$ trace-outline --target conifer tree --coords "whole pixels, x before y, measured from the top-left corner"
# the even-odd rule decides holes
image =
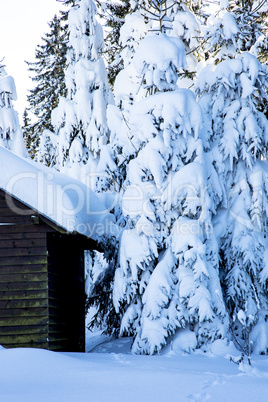
[[[213,282],[220,295],[219,282],[215,273],[217,259],[215,241],[212,234],[209,240],[203,226],[197,218],[200,238],[191,241],[201,244],[206,239],[208,246],[194,252],[196,259],[202,260],[209,271],[209,280],[204,282],[204,291],[191,314],[187,316],[187,305],[192,296],[185,297],[184,308],[182,300],[176,299],[178,290],[176,273],[179,265],[178,256],[171,251],[171,246],[165,243],[171,242],[171,232],[176,219],[167,218],[166,201],[160,201],[156,194],[160,194],[172,175],[181,167],[170,161],[179,156],[175,144],[184,129],[177,126],[175,114],[184,113],[184,109],[179,112],[172,102],[190,104],[200,117],[192,92],[171,93],[177,89],[178,74],[186,67],[184,45],[179,39],[174,37],[169,29],[172,20],[167,17],[168,8],[164,10],[165,19],[161,9],[157,19],[157,34],[153,33],[154,25],[151,14],[145,15],[146,7],[150,6],[156,16],[159,10],[151,5],[137,3],[132,13],[128,14],[120,31],[120,39],[123,47],[122,56],[124,67],[116,77],[114,89],[117,106],[108,106],[108,121],[111,134],[109,143],[105,147],[110,163],[105,165],[108,179],[106,190],[117,191],[119,196],[114,212],[118,224],[124,228],[117,257],[117,251],[111,264],[105,268],[91,288],[90,301],[97,309],[92,325],[106,321],[108,331],[117,331],[116,327],[121,320],[121,334],[126,333],[134,335],[135,339],[133,350],[138,353],[151,353],[160,349],[167,342],[167,337],[181,327],[192,326],[195,320],[199,321],[196,339],[199,344],[206,343],[208,336],[214,339],[224,334],[224,306],[212,297],[209,283]],[[144,204],[152,205],[156,210],[157,219],[142,213],[134,215],[129,213],[126,200],[132,197],[133,186],[144,195]],[[146,321],[146,312],[150,303],[154,303],[154,293],[158,292],[160,305],[163,295],[155,279],[158,275],[167,278],[170,287],[165,289],[169,294],[166,304],[153,311],[150,320]],[[201,312],[198,320],[198,303],[207,296],[207,306],[210,311],[210,318]],[[143,332],[149,322],[160,336],[152,337]],[[207,324],[213,315],[216,323],[209,336]],[[171,125],[170,145],[166,137],[167,131],[161,127]],[[132,177],[130,171],[138,174],[144,172],[138,181]],[[111,300],[111,290],[114,285],[113,300],[117,312],[116,316]],[[196,32],[185,36],[180,29],[180,34],[189,40]],[[170,108],[175,110],[170,118],[166,112]],[[198,140],[195,144],[202,154],[202,146]],[[148,104],[144,99],[138,110],[138,101],[148,97]],[[191,123],[186,118],[191,138]],[[174,310],[179,309],[181,313],[179,319]],[[101,283],[105,284],[105,293],[101,291]],[[166,96],[160,97],[159,92],[166,92]],[[185,27],[184,32],[192,26],[192,23]],[[163,189],[159,183],[162,174]],[[189,161],[180,155],[185,164]],[[204,174],[203,181],[204,189],[206,179]],[[196,287],[201,286],[197,278]],[[117,268],[113,286],[114,271]],[[152,276],[151,286],[147,285]],[[98,308],[97,300],[103,309]],[[187,115],[188,106],[184,106]],[[148,302],[143,301],[146,295]],[[165,218],[168,222],[166,230]],[[182,224],[190,225],[190,221]],[[157,172],[157,162],[160,166]],[[195,269],[193,264],[190,271]],[[153,158],[157,161],[154,165]]]
[[[138,47],[140,41],[146,36],[148,29],[148,24],[146,24],[140,10],[136,10],[135,12],[128,14],[125,18],[125,22],[120,31],[120,42],[122,47],[121,56],[123,67],[119,73],[118,73],[114,83],[115,104],[123,111],[128,121],[128,114],[132,105],[137,101],[145,97],[146,96],[140,85],[140,79],[132,63],[133,57]]]
[[[205,38],[206,42],[205,50],[210,62],[217,64],[221,61],[227,58],[233,58],[239,53],[246,51],[251,52],[259,40],[264,43],[262,39],[267,29],[267,19],[261,11],[263,1],[241,0],[237,1],[223,2],[222,7],[219,11],[208,18],[207,22]]]
[[[59,154],[57,165],[59,169],[63,170],[68,174],[75,176],[83,181],[87,182],[89,175],[97,174],[97,167],[102,145],[106,143],[109,135],[106,118],[106,112],[107,104],[112,101],[105,68],[103,60],[99,56],[103,46],[102,28],[96,20],[96,6],[92,0],[77,0],[69,12],[68,21],[69,38],[67,56],[67,68],[65,74],[65,80],[67,91],[67,97],[61,97],[58,107],[53,110],[52,123],[59,140],[58,150]],[[93,182],[97,181],[93,177]]]
[[[183,2],[174,2],[174,4],[170,1],[166,3],[168,7],[167,14],[171,24],[170,35],[180,38],[184,44],[186,52],[186,67],[180,79],[186,79],[184,83],[180,82],[179,86],[191,87],[193,79],[195,79],[198,72],[198,63],[204,59],[203,50],[201,44],[202,39],[201,28],[201,19],[199,15],[199,12],[201,8],[197,2],[191,2],[187,1]]]
[[[220,296],[221,292],[217,275],[217,267],[210,257],[217,258],[213,233],[209,232],[211,218],[209,210],[213,208],[210,194],[206,194],[208,172],[204,166],[206,157],[203,153],[200,136],[201,115],[192,93],[187,90],[179,90],[150,96],[134,107],[131,123],[131,134],[137,138],[135,144],[137,148],[137,141],[142,141],[137,155],[129,164],[126,186],[126,190],[123,196],[123,212],[127,219],[128,226],[123,233],[120,244],[120,266],[116,270],[114,290],[114,301],[118,312],[122,314],[121,333],[134,335],[133,351],[140,353],[153,353],[160,350],[167,342],[167,338],[181,328],[191,329],[196,335],[196,343],[192,347],[199,347],[224,335],[224,321],[225,317],[224,306],[219,303],[214,291]],[[181,105],[180,110],[174,105]]]
[[[173,0],[159,0],[155,1],[148,0],[144,1],[137,1],[133,3],[129,13],[125,18],[125,22],[121,28],[120,33],[120,42],[122,46],[121,58],[123,62],[123,68],[117,76],[114,86],[115,99],[116,103],[124,113],[128,119],[127,115],[132,105],[137,101],[147,96],[146,92],[142,91],[139,74],[135,70],[132,60],[140,41],[149,33],[154,32],[162,32],[169,36],[176,37],[183,41],[186,51],[186,64],[184,68],[180,73],[180,78],[185,80],[178,85],[181,87],[190,87],[193,83],[192,81],[196,74],[197,68],[197,64],[203,56],[199,45],[200,29],[200,25],[193,12],[187,7],[186,2],[177,2]]]
[[[17,112],[13,109],[13,101],[17,99],[16,89],[13,77],[12,77],[7,74],[3,65],[0,65],[0,145],[8,149],[21,156],[27,156],[27,152],[25,146]]]
[[[27,109],[25,109],[23,115],[23,124],[22,128],[24,140],[25,141],[26,149],[28,150],[29,154],[33,159],[34,157],[34,153],[32,147],[32,145],[34,133],[30,118]]]
[[[50,31],[42,39],[43,43],[37,46],[35,54],[36,62],[27,62],[33,81],[36,85],[35,88],[30,90],[27,99],[29,104],[28,109],[34,114],[34,123],[26,126],[24,135],[29,139],[30,137],[30,143],[28,140],[29,151],[31,155],[35,156],[39,147],[40,137],[44,130],[48,130],[53,131],[51,120],[51,111],[58,106],[60,96],[66,95],[66,88],[64,78],[64,71],[66,64],[66,39],[67,34],[66,29],[62,23],[62,19],[55,15],[53,19],[49,24]]]
[[[144,77],[142,72],[136,70],[135,66],[134,57],[141,40],[153,32],[165,32],[165,35],[178,37],[182,40],[187,51],[191,54],[186,57],[186,63],[183,69],[180,69],[180,75],[186,77],[185,71],[194,71],[197,64],[190,60],[192,51],[194,47],[197,43],[195,38],[198,32],[199,26],[193,15],[188,9],[184,2],[179,3],[171,1],[140,1],[132,2],[130,12],[125,16],[125,21],[120,30],[120,42],[122,46],[121,58],[123,61],[124,68],[119,72],[115,80],[114,86],[115,102],[120,111],[113,107],[109,107],[108,112],[108,121],[111,134],[109,149],[110,160],[114,160],[115,164],[110,163],[106,174],[111,177],[110,181],[117,184],[115,187],[119,192],[120,187],[125,179],[126,168],[132,155],[127,150],[129,142],[129,116],[132,106],[138,101],[145,98],[149,94],[148,89],[142,82]],[[173,87],[175,87],[178,76],[177,72],[173,71]],[[190,82],[183,84],[188,87],[192,85],[192,76],[190,73]],[[158,70],[155,65],[151,68]],[[147,67],[143,65],[144,72]],[[178,86],[182,86],[181,80]],[[174,19],[178,16],[177,20]]]
[[[214,159],[213,163],[219,175],[223,196],[215,217],[215,224],[218,228],[218,241],[220,249],[220,277],[226,306],[228,311],[230,323],[230,329],[233,339],[244,352],[250,354],[252,348],[261,353],[267,353],[268,348],[267,311],[268,304],[267,291],[267,260],[266,256],[267,240],[267,166],[265,159],[267,155],[268,133],[268,121],[262,110],[262,103],[267,101],[267,72],[253,55],[245,52],[235,58],[221,62],[214,71],[206,68],[200,75],[197,87],[199,102],[207,119],[207,129],[211,134],[211,146]]]
[[[107,70],[109,83],[112,88],[116,77],[123,67],[123,61],[121,56],[122,46],[120,39],[120,30],[125,21],[126,15],[132,11],[131,6],[131,0],[123,0],[113,1],[109,0],[107,1],[97,1],[98,11],[101,18],[104,22],[105,30],[106,34],[104,39],[105,45],[103,52],[103,56],[105,57],[107,64]]]
[[[266,1],[264,0],[259,0],[259,2],[255,4],[254,12],[257,17],[258,21],[261,26],[261,34],[250,49],[251,53],[255,55],[261,63],[267,64],[268,60],[268,40],[266,32],[267,32],[268,26],[268,5]]]
[[[58,138],[56,134],[51,131],[47,129],[45,129],[41,134],[39,143],[38,150],[36,157],[37,161],[47,166],[52,167],[57,167],[57,163],[59,154],[58,143]]]
[[[119,244],[119,262],[115,274],[114,293],[114,304],[121,319],[121,334],[130,334],[134,336],[133,351],[137,353],[153,353],[160,350],[167,342],[167,338],[181,328],[186,328],[195,334],[195,343],[192,348],[202,345],[226,335],[226,321],[225,307],[220,301],[221,290],[217,270],[217,249],[214,234],[209,232],[211,217],[211,210],[215,209],[216,195],[207,191],[209,176],[214,177],[212,165],[205,164],[204,146],[201,129],[202,121],[201,113],[191,91],[177,89],[178,72],[186,65],[184,46],[180,39],[169,36],[160,29],[157,34],[149,33],[140,43],[133,57],[132,62],[140,81],[140,88],[147,94],[147,98],[132,106],[130,114],[128,140],[122,141],[122,155],[127,156],[129,161],[123,186],[122,209],[126,224]],[[216,288],[218,297],[214,297]]]
[[[92,286],[92,299],[98,300],[101,307],[96,313],[95,324],[106,322],[108,331],[112,332],[120,322],[120,334],[134,335],[133,351],[137,353],[153,353],[160,350],[172,334],[186,330],[191,341],[185,349],[190,350],[227,336],[248,354],[252,347],[261,354],[268,351],[267,312],[267,285],[268,271],[265,252],[267,245],[267,179],[266,157],[268,128],[263,105],[267,104],[267,71],[247,52],[236,58],[236,53],[252,49],[261,37],[261,29],[250,8],[243,9],[246,14],[231,4],[228,10],[220,13],[219,30],[208,36],[211,41],[207,51],[211,58],[210,62],[220,63],[216,70],[204,69],[198,80],[197,91],[200,109],[191,91],[177,89],[178,75],[186,65],[184,46],[189,53],[194,49],[194,34],[186,31],[191,26],[197,28],[184,3],[167,6],[167,2],[136,2],[136,11],[127,16],[121,30],[121,40],[124,45],[123,59],[124,67],[115,80],[116,101],[119,107],[109,106],[110,142],[105,148],[109,161],[110,175],[109,190],[117,188],[122,208],[118,207],[115,215],[122,228],[117,259],[105,267]],[[148,16],[157,13],[157,34],[151,33],[155,26]],[[221,38],[219,51],[216,46],[215,37]],[[123,86],[124,82],[132,82],[128,89]],[[243,21],[248,21],[250,27],[243,27]],[[113,295],[114,312],[111,297],[112,287]]]

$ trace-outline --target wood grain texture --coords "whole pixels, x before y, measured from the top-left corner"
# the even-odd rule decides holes
[[[84,248],[88,248],[95,244],[82,236],[68,234],[54,223],[41,216],[26,205],[0,190],[0,344],[6,347],[40,347],[52,350],[67,351],[85,351],[85,318],[84,311],[85,307],[84,286]]]

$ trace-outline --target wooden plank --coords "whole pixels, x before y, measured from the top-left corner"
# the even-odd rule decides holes
[[[25,348],[37,348],[48,349],[49,342],[48,341],[48,337],[45,335],[33,335],[29,334],[31,335],[15,336],[11,336],[0,338],[1,345],[7,349],[16,347]]]
[[[28,316],[22,317],[6,317],[4,318],[0,317],[0,334],[2,330],[1,326],[2,327],[12,327],[10,326],[18,327],[21,325],[25,326],[29,326],[44,325],[48,323],[48,317],[46,314],[45,316],[39,317],[26,317]]]
[[[11,289],[12,290],[0,290],[0,300],[2,300],[23,301],[30,299],[47,299],[48,295],[47,282],[42,282],[38,284],[39,283],[35,282],[31,285],[35,285],[37,289],[24,289],[20,290],[16,289],[15,291]]]
[[[8,215],[6,216],[0,216],[0,223],[2,224],[10,224],[10,223],[14,224],[18,224],[22,225],[27,224],[32,224],[32,220],[31,216],[33,215],[24,215],[26,216],[20,215]],[[4,226],[6,225],[2,225]]]
[[[31,224],[25,225],[27,224],[18,225],[20,224],[15,224],[13,225],[0,225],[0,234],[19,233],[28,233],[45,232],[45,233],[49,232],[53,232],[54,230],[47,225],[45,224],[41,224],[37,225]]]
[[[47,281],[34,281],[30,282],[19,282],[11,283],[13,282],[0,283],[0,300],[1,298],[1,291],[4,292],[9,291],[13,291],[14,295],[14,298],[18,299],[20,297],[18,291],[40,290],[47,291]],[[16,291],[17,293],[17,298],[16,295]],[[25,296],[21,297],[24,298],[24,297]]]
[[[26,308],[24,309],[33,308],[48,307],[48,301],[47,297],[42,299],[38,298],[39,299],[14,300],[0,300],[0,309],[7,309],[7,310],[11,309]]]
[[[48,342],[36,342],[32,343],[21,343],[17,345],[18,347],[23,348],[30,348],[47,349],[47,350],[49,349]],[[8,344],[6,344],[2,345],[7,349],[16,347],[15,345],[6,343]],[[54,351],[54,349],[50,349],[53,351]],[[59,350],[62,351],[64,350]]]
[[[33,248],[46,247],[45,235],[43,238],[39,238],[35,239],[32,238],[28,239],[0,239],[0,254],[2,253],[2,249],[6,249],[11,248],[11,249],[18,248],[18,249],[22,248],[26,248],[30,247]]]
[[[48,315],[48,307],[38,307],[36,308],[17,308],[9,309],[11,308],[4,309],[0,309],[0,318],[6,318],[17,317],[15,318],[24,317],[40,317],[46,315]]]
[[[26,264],[24,265],[31,264],[46,264],[47,262],[47,256],[45,255],[36,255],[38,256],[32,255],[27,255],[29,256],[25,256],[1,257],[0,255],[0,266],[3,265],[8,265],[8,266],[13,265],[17,265]]]
[[[13,233],[31,233],[42,232],[42,230],[38,230],[37,227],[37,225],[22,225],[16,224],[12,224],[10,225],[0,225],[0,234],[8,236]]]
[[[11,334],[13,335],[0,336],[0,344],[4,347],[8,349],[9,348],[25,348],[23,347],[32,348],[38,348],[47,349],[49,348],[48,335],[47,333],[41,334],[42,333],[39,333],[35,334],[29,334],[21,335]]]
[[[37,212],[36,211],[31,209],[27,206],[21,203],[20,203],[13,199],[8,198],[6,199],[0,199],[0,210],[3,214],[5,211],[5,210],[10,212],[8,213],[12,213],[18,215],[23,215],[27,214],[30,215],[37,214]]]
[[[64,234],[69,234],[69,232],[65,229],[54,222],[48,219],[44,216],[40,216],[40,221],[41,221],[50,227],[51,231],[52,232],[56,232]]]
[[[0,271],[0,283],[3,284],[7,282],[15,283],[22,282],[40,282],[47,281],[47,273],[22,273],[6,274],[2,274]]]
[[[2,257],[6,257],[19,256],[17,257],[24,256],[22,257],[29,256],[46,256],[47,254],[47,252],[46,247],[34,247],[28,246],[30,247],[20,248],[12,248],[0,249],[0,258]]]
[[[9,336],[1,338],[0,336],[0,339],[1,345],[8,349],[11,348],[17,347],[24,348],[37,348],[48,349],[49,344],[47,336],[45,334],[43,335],[39,334],[35,335],[29,334],[30,335],[16,336]]]
[[[43,227],[40,231],[30,232],[24,232],[20,230],[16,233],[12,232],[4,232],[6,233],[1,232],[1,225],[0,227],[0,241],[3,240],[15,240],[42,239],[43,239],[46,241],[47,232],[43,230]]]
[[[15,326],[3,326],[1,327],[0,336],[9,336],[7,335],[13,336],[18,335],[39,334],[48,334],[49,325],[47,323],[45,324],[39,325],[23,326],[25,325]]]
[[[39,333],[35,334],[30,333],[30,334],[19,335],[5,336],[0,336],[0,344],[5,347],[5,345],[13,345],[13,347],[21,347],[21,344],[28,344],[28,347],[33,347],[33,344],[36,343],[40,344],[41,343],[48,343],[48,337],[46,333],[42,334]]]
[[[1,204],[5,204],[11,207],[14,205],[18,207],[18,208],[30,210],[32,209],[27,205],[24,203],[23,203],[16,198],[7,193],[3,191],[1,195],[0,200]]]
[[[15,209],[14,211],[12,207],[11,209],[7,204],[5,205],[4,205],[0,203],[0,214],[1,218],[4,217],[9,216],[18,217],[29,216],[27,217],[36,216],[37,214],[37,213],[31,210],[27,209],[23,209],[15,205]],[[10,206],[13,207],[13,205]]]
[[[22,214],[22,216],[36,216],[37,214],[36,212],[27,208],[22,209],[24,208],[19,207],[14,203],[16,210],[17,211],[13,211],[13,209],[6,203],[2,201],[2,203],[0,200],[0,216],[20,216],[19,211],[16,209],[20,209]],[[12,204],[11,207],[13,206]]]
[[[16,335],[0,337],[0,343],[3,347],[7,348],[22,347],[35,348],[35,347],[47,349],[48,347],[48,339],[47,334],[30,334],[28,335]]]
[[[5,274],[24,273],[46,273],[47,271],[47,265],[45,264],[27,264],[23,265],[9,265],[11,266],[4,265],[0,265],[0,274]]]

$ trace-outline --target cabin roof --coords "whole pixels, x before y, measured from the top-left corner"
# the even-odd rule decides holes
[[[112,216],[102,202],[92,190],[82,183],[53,169],[35,162],[30,159],[25,159],[0,146],[0,188],[7,193],[49,220],[70,233],[79,233],[92,239],[96,240],[105,234],[109,234],[112,230],[113,220]]]

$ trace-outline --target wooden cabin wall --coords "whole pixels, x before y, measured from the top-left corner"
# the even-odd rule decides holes
[[[31,211],[28,207],[9,197],[9,201],[12,201],[14,206],[19,207],[16,214],[9,206],[4,193],[0,190],[0,344],[5,347],[35,347],[48,348],[47,338],[48,330],[48,289],[47,266],[47,249],[46,245],[47,229],[46,225],[41,226],[32,224],[32,215],[35,211]]]
[[[73,235],[62,234],[38,218],[38,214],[23,204],[11,197],[6,197],[4,192],[0,190],[0,345],[7,347],[38,347],[52,350],[73,351],[85,352],[85,314],[84,263],[83,238]]]

